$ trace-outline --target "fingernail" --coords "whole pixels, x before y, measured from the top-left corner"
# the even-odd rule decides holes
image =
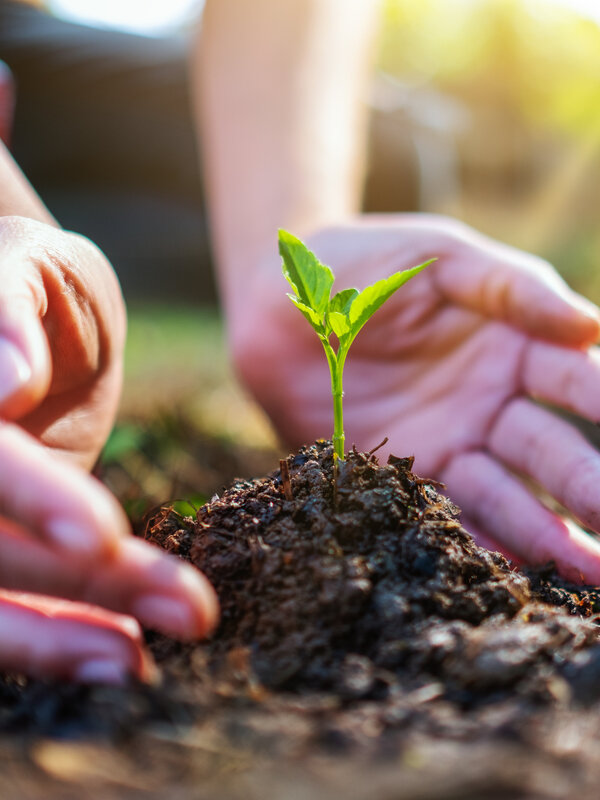
[[[32,371],[24,356],[17,346],[11,341],[0,336],[0,402],[10,397],[31,379]]]
[[[46,532],[48,537],[52,543],[62,550],[73,555],[88,557],[98,555],[101,548],[101,544],[96,537],[91,535],[87,529],[82,525],[71,520],[63,519],[52,519],[46,525]]]
[[[73,675],[73,679],[81,683],[100,683],[116,685],[122,685],[127,682],[128,672],[123,665],[113,660],[100,658],[93,658],[79,664],[74,670]]]
[[[196,617],[189,604],[169,596],[159,595],[141,595],[132,602],[131,613],[140,620],[144,626],[154,629],[158,629],[166,633],[187,638],[197,635],[197,626]]]

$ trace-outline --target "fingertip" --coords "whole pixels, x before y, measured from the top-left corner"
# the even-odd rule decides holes
[[[73,680],[79,683],[90,684],[105,684],[121,686],[127,682],[128,672],[124,667],[124,665],[115,660],[107,658],[96,657],[77,665],[74,669],[72,675]]]
[[[525,291],[522,300],[526,301],[521,310],[523,316],[532,326],[531,333],[562,345],[579,348],[586,348],[598,341],[600,337],[600,309],[588,299],[572,290],[560,279],[555,274],[548,281],[539,285],[537,300],[533,289],[528,295]]]
[[[218,608],[216,597],[212,597],[209,591],[203,590],[200,596],[197,591],[193,597],[185,598],[171,595],[151,594],[143,594],[135,599],[131,605],[131,611],[147,628],[159,630],[164,633],[182,640],[191,641],[204,638],[210,634],[216,626],[218,619]]]
[[[207,638],[211,636],[217,628],[220,621],[220,608],[217,594],[214,588],[202,573],[198,573],[201,585],[200,596],[201,594],[201,601],[197,606],[197,638]]]
[[[217,627],[220,617],[220,611],[218,597],[213,586],[203,573],[190,563],[180,562],[179,588],[192,605],[196,618],[196,638],[203,638],[212,634]]]
[[[585,348],[597,343],[600,339],[600,310],[596,305],[584,298],[578,295],[573,295],[572,303],[573,315],[573,321],[572,328],[575,344]]]
[[[149,652],[141,645],[134,650],[132,663],[128,667],[127,675],[143,683],[151,685],[156,685],[160,679],[160,671],[153,658]]]
[[[85,603],[66,600],[48,596],[0,589],[0,668],[7,670],[23,672],[33,677],[67,679],[84,683],[122,685],[127,683],[131,678],[148,683],[157,681],[158,672],[151,655],[146,651],[140,626],[132,617]]]
[[[214,632],[219,620],[219,605],[215,591],[206,578],[192,567],[185,564],[178,564],[178,579],[176,585],[169,589],[166,587],[161,590],[148,590],[135,597],[131,602],[130,611],[147,628],[159,630],[164,633],[182,640],[191,641],[205,638]]]
[[[145,648],[142,630],[138,622],[130,616],[82,603],[64,603],[59,606],[60,621],[73,626],[73,642],[79,642],[82,650],[80,657],[76,660],[71,659],[70,678],[80,683],[125,685],[132,679],[149,684],[157,683],[160,673],[152,656]],[[72,643],[65,642],[66,648],[73,647]],[[68,629],[63,627],[63,636]]]
[[[106,652],[94,652],[85,656],[71,668],[69,678],[79,683],[124,686],[132,679],[151,685],[158,683],[160,672],[152,657],[139,643],[133,641],[128,643],[129,647],[123,648],[123,642],[119,642],[119,647],[113,648],[114,652],[110,652],[110,648],[106,648]]]
[[[0,335],[0,416],[9,419],[16,419],[28,412],[35,404],[46,388],[44,382],[36,381],[33,370],[28,360],[22,351],[15,343],[5,336]]]
[[[49,345],[33,298],[20,296],[16,298],[0,298],[0,415],[6,419],[17,419],[32,411],[47,393],[51,379],[51,363]]]
[[[186,640],[193,640],[206,637],[213,632],[219,622],[219,606],[216,593],[209,581],[197,568],[174,555],[165,552],[155,545],[136,537],[126,537],[120,542],[116,568],[117,574],[130,584],[121,594],[121,608],[126,607],[127,612],[140,621],[145,628],[158,630],[167,635]]]
[[[132,533],[130,523],[123,509],[114,497],[108,491],[105,486],[98,481],[95,487],[99,490],[96,498],[96,502],[92,510],[91,524],[95,530],[100,542],[100,550],[104,563],[108,563],[118,560],[126,543],[130,541]]]

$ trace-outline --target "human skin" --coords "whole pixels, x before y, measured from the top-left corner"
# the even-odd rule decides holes
[[[532,564],[555,560],[560,571],[571,579],[600,584],[600,545],[576,525],[540,502],[537,487],[558,502],[585,526],[600,532],[600,499],[595,488],[600,477],[600,456],[576,429],[537,400],[594,421],[600,420],[600,353],[594,345],[600,333],[600,319],[597,308],[571,291],[550,266],[538,258],[501,245],[453,221],[428,215],[364,218],[308,236],[308,243],[337,276],[334,290],[364,285],[437,255],[437,261],[395,293],[358,334],[347,361],[344,380],[346,440],[367,451],[389,437],[379,454],[416,455],[415,468],[420,475],[440,480],[463,511],[463,522],[481,543]],[[247,295],[248,314],[232,321],[232,344],[239,372],[285,440],[294,446],[331,433],[332,417],[328,368],[317,337],[270,277],[277,261],[275,254],[254,287],[260,302]]]
[[[125,311],[117,279],[104,255],[86,238],[60,230],[3,148],[0,154],[0,351],[0,667],[41,676],[56,676],[86,681],[122,682],[129,674],[148,681],[153,675],[152,661],[143,648],[140,623],[184,639],[205,636],[215,625],[218,613],[214,591],[199,572],[131,535],[125,515],[112,495],[85,471],[94,464],[113,422],[120,392],[125,325]]]
[[[0,666],[40,675],[57,675],[80,680],[121,680],[127,672],[146,678],[150,672],[137,621],[181,637],[196,637],[214,627],[218,612],[213,591],[199,574],[130,537],[123,514],[109,494],[78,468],[91,466],[111,425],[119,391],[124,318],[121,297],[109,264],[90,242],[61,230],[4,150],[0,148],[0,248],[6,284],[0,292],[0,463],[0,583]],[[248,48],[240,53],[240,65],[251,61],[253,87],[262,93],[263,113],[250,137],[262,150],[263,165],[293,158],[298,174],[308,175],[312,152],[318,149],[325,159],[309,182],[290,184],[286,195],[269,196],[268,209],[245,204],[248,225],[240,228],[240,245],[257,256],[280,205],[297,209],[303,224],[348,212],[347,197],[355,193],[360,182],[360,149],[348,138],[352,150],[337,156],[346,126],[356,131],[364,119],[355,102],[366,74],[361,67],[371,38],[363,27],[374,19],[371,9],[356,0],[306,3],[261,1],[255,4],[227,5],[234,15],[219,16],[211,34],[218,46],[238,17],[237,34],[249,33]],[[334,76],[322,83],[318,103],[312,104],[312,85],[329,61],[328,38],[333,27],[344,41],[343,69],[356,59],[355,86]],[[239,182],[247,188],[253,186],[255,166],[240,156],[231,162],[226,191],[233,199]],[[264,42],[266,55],[273,46],[281,63],[293,52],[288,68],[275,77],[259,57]],[[270,102],[273,78],[280,96],[293,87],[288,107]],[[331,194],[315,189],[338,163],[339,181],[331,182]],[[324,138],[312,117],[326,112],[332,127]],[[222,259],[221,284],[226,285],[235,274],[224,268],[230,259]],[[277,37],[280,24],[286,28],[293,47]],[[345,7],[357,11],[363,5],[361,17],[338,15]],[[126,615],[121,617],[100,609],[98,604]],[[276,131],[274,138],[265,142],[266,131]],[[39,594],[16,595],[16,589]],[[69,601],[51,599],[51,593]],[[218,91],[220,76],[213,75]]]
[[[600,584],[600,546],[574,523],[542,504],[535,484],[562,504],[583,524],[600,532],[600,502],[596,491],[600,457],[574,428],[535,401],[542,400],[597,422],[600,418],[600,365],[595,344],[600,332],[598,309],[571,291],[547,262],[487,239],[454,220],[422,215],[359,216],[361,155],[364,150],[364,90],[370,70],[369,52],[378,4],[337,0],[289,0],[270,18],[270,0],[244,5],[231,0],[208,0],[194,65],[196,101],[211,207],[211,218],[233,357],[241,379],[266,410],[283,440],[293,446],[332,433],[332,410],[327,364],[316,336],[285,296],[275,232],[280,226],[303,238],[337,276],[336,289],[363,286],[435,256],[439,260],[401,289],[369,322],[353,345],[345,371],[346,440],[368,450],[388,435],[387,451],[416,456],[415,467],[421,474],[443,481],[463,512],[463,521],[480,542],[534,564],[554,559],[563,574]],[[257,69],[254,48],[262,55]]]
[[[285,227],[298,235],[346,219],[357,211],[360,199],[368,118],[365,103],[379,3],[375,0],[259,0],[248,4],[232,0],[207,0],[201,26],[197,35],[192,66],[192,86],[203,165],[203,175],[208,191],[213,249],[216,255],[223,303],[230,319],[246,313],[245,286],[251,285],[262,257],[276,246],[277,228]]]

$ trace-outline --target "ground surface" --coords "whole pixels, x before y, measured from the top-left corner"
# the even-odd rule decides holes
[[[148,641],[164,673],[160,686],[117,689],[48,685],[6,675],[0,684],[0,796],[28,798],[241,797],[421,799],[597,797],[600,772],[600,651],[595,614],[600,604],[596,591],[565,586],[548,570],[526,575],[513,571],[502,557],[478,549],[456,519],[457,510],[430,484],[411,473],[409,459],[378,466],[372,456],[352,454],[334,482],[330,449],[320,444],[288,458],[289,484],[278,470],[267,479],[239,481],[191,516],[164,509],[152,514],[145,535],[202,568],[215,584],[221,600],[224,621],[213,642],[197,647],[182,646],[149,632]],[[239,465],[227,451],[221,462],[231,469]],[[123,481],[123,473],[108,469],[107,479]]]

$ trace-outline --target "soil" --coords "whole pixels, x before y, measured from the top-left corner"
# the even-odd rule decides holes
[[[183,645],[149,631],[146,638],[164,674],[159,686],[119,688],[65,686],[5,676],[0,685],[0,796],[49,797],[180,797],[261,798],[265,797],[434,798],[596,798],[600,767],[600,590],[566,584],[548,566],[524,573],[497,554],[479,548],[459,523],[459,511],[441,492],[443,488],[412,473],[412,460],[392,457],[382,466],[375,455],[352,452],[335,469],[329,442],[319,442],[289,457],[279,470],[262,479],[240,480],[189,517],[167,507],[154,512],[147,521],[145,537],[199,567],[213,583],[221,601],[222,623],[210,643]]]

